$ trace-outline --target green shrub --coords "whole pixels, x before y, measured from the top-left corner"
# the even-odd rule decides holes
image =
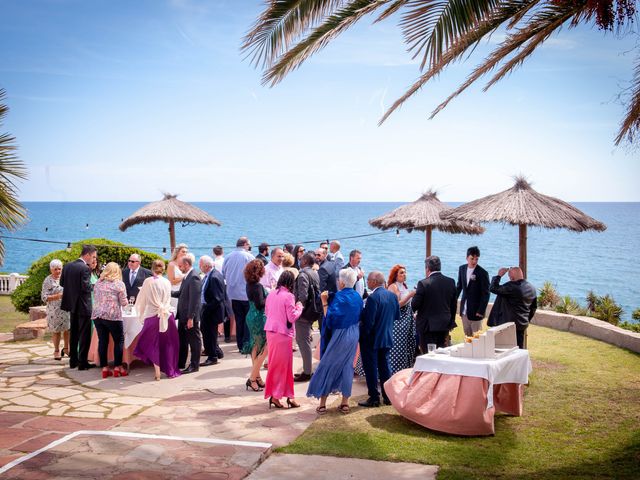
[[[543,285],[539,290],[539,294],[538,296],[537,303],[540,308],[548,308],[553,309],[560,303],[561,299],[554,285],[550,281],[546,281]]]
[[[640,308],[638,308],[634,310],[632,314],[632,318],[635,320],[640,320]]]
[[[609,294],[602,296],[597,295],[590,291],[587,296],[588,308],[588,313],[597,319],[605,321],[614,325],[618,325],[620,323],[620,319],[623,313],[623,309],[615,301]]]
[[[124,244],[100,238],[94,238],[76,242],[71,245],[70,252],[65,249],[52,252],[35,261],[27,271],[28,278],[22,285],[18,286],[11,296],[11,300],[16,310],[27,314],[30,306],[42,305],[41,296],[41,289],[43,281],[50,274],[49,264],[52,259],[60,259],[64,264],[79,258],[82,246],[86,244],[93,244],[97,246],[99,265],[114,261],[124,268],[130,255],[134,253],[141,255],[142,259],[141,265],[146,268],[150,268],[153,260],[162,257],[156,254],[124,245]]]
[[[623,322],[618,325],[618,326],[624,329],[626,329],[635,332],[640,333],[640,323]]]
[[[561,313],[573,315],[585,315],[585,310],[578,303],[578,302],[569,296],[563,296],[555,307],[555,311]]]

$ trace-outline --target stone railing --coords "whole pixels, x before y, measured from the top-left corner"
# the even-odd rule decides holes
[[[0,295],[9,295],[20,285],[25,282],[28,277],[17,273],[13,273],[9,274],[0,274]]]

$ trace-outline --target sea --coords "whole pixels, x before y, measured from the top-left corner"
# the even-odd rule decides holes
[[[307,249],[316,248],[321,240],[340,239],[345,259],[351,249],[362,251],[362,266],[366,272],[380,270],[386,275],[394,264],[404,264],[408,271],[408,282],[412,287],[424,276],[425,236],[423,232],[389,231],[383,232],[370,226],[368,221],[397,207],[403,203],[246,203],[193,203],[220,221],[222,226],[176,224],[176,239],[178,243],[186,243],[196,256],[210,254],[213,246],[222,245],[227,253],[233,249],[238,236],[248,236],[253,245],[253,253],[257,255],[257,245],[262,242],[276,245],[304,243]],[[600,295],[609,294],[624,308],[623,319],[631,322],[631,312],[640,307],[640,281],[639,268],[634,259],[640,256],[640,203],[573,203],[577,208],[607,225],[607,231],[578,233],[557,229],[530,228],[528,235],[528,279],[539,289],[546,280],[552,282],[561,295],[569,295],[584,305],[586,295],[591,290]],[[30,220],[15,232],[3,232],[6,254],[2,271],[24,273],[33,262],[47,253],[66,247],[66,243],[89,238],[105,238],[169,257],[168,224],[160,222],[133,226],[123,233],[117,228],[123,220],[145,204],[145,202],[24,202]],[[476,244],[481,250],[480,264],[493,276],[499,268],[518,264],[518,228],[510,225],[486,224],[486,233],[476,236],[433,232],[432,254],[441,257],[443,274],[456,278],[458,266],[465,263],[466,249]],[[59,244],[37,242],[23,239],[55,241]],[[449,203],[455,207],[461,203]]]

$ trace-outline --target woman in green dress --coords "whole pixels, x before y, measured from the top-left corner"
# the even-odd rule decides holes
[[[264,387],[264,383],[260,375],[260,368],[268,353],[266,341],[266,333],[264,329],[266,319],[264,310],[267,293],[259,281],[265,272],[264,264],[260,259],[249,262],[245,267],[244,274],[246,282],[246,290],[250,308],[246,318],[246,322],[250,333],[248,342],[245,342],[241,353],[251,355],[252,365],[250,376],[246,383],[246,390],[250,388],[254,391],[261,391]]]

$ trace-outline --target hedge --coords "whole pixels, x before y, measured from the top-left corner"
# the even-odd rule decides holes
[[[149,269],[153,260],[158,259],[164,259],[159,255],[139,249],[127,246],[121,243],[102,238],[93,238],[72,243],[70,251],[65,249],[52,252],[35,261],[25,274],[29,277],[22,285],[18,286],[11,296],[11,300],[16,310],[27,314],[31,306],[42,305],[41,296],[41,289],[43,281],[50,273],[49,264],[51,260],[58,259],[65,263],[78,259],[83,245],[88,244],[96,245],[99,265],[114,261],[124,268],[130,255],[137,252],[142,258],[141,266]]]

